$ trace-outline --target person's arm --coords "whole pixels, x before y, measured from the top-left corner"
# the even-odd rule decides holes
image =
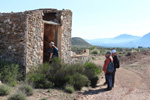
[[[51,61],[53,54],[54,53],[50,53],[49,63]]]

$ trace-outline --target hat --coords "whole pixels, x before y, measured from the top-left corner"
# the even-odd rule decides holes
[[[111,54],[111,52],[109,51],[107,51],[106,54]]]
[[[112,53],[116,53],[116,50],[112,50]]]
[[[54,42],[50,42],[49,45],[54,46]]]

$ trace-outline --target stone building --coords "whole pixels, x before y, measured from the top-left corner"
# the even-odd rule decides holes
[[[39,9],[35,10],[29,11],[15,13],[11,12],[12,13],[0,13],[0,58],[1,58],[8,61],[12,61],[18,63],[26,68],[27,72],[32,66],[36,65],[41,64],[44,62],[48,61],[48,57],[49,41],[53,41],[59,49],[60,57],[61,57],[63,62],[67,63],[71,62],[71,41],[72,21],[72,13],[70,10],[44,9]],[[78,58],[72,58],[76,60]]]

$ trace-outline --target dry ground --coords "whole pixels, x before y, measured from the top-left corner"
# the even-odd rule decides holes
[[[45,97],[46,98],[49,100],[150,100],[150,53],[146,52],[148,53],[135,53],[129,56],[125,56],[121,57],[120,61],[121,63],[121,68],[118,69],[116,73],[116,80],[115,87],[110,91],[105,91],[106,86],[101,85],[105,82],[105,80],[104,76],[101,76],[97,88],[83,88],[82,91],[79,91],[75,93],[71,94],[66,93],[61,90],[53,89],[51,89],[51,92],[46,92],[49,90],[43,90],[35,89],[34,91],[34,95],[27,98],[29,100],[39,100]],[[93,60],[94,64],[95,63],[102,66],[105,58],[102,56],[100,56]],[[7,97],[0,97],[0,100],[7,100]],[[12,93],[13,94],[16,90],[14,89]]]
[[[150,100],[150,53],[146,52],[144,53],[135,53],[129,56],[125,56],[120,59],[121,64],[121,68],[117,70],[116,74],[116,78],[115,89],[114,87],[112,91],[105,91],[103,90],[107,87],[102,85],[105,81],[104,77],[103,79],[102,77],[101,80],[99,83],[99,87],[90,90],[82,93],[78,99],[79,100]],[[106,59],[103,57],[99,57],[102,59],[100,60],[94,60],[95,63],[99,65],[102,65],[103,59]]]

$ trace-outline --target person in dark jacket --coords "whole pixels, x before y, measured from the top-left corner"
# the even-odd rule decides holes
[[[51,63],[53,58],[55,57],[59,57],[59,54],[58,49],[54,44],[54,42],[50,42],[49,44],[50,48],[48,52],[49,58],[49,63]]]
[[[112,54],[114,66],[114,72],[112,74],[112,87],[114,87],[115,79],[116,68],[119,68],[120,66],[120,64],[118,58],[116,54],[116,50],[112,50]]]

